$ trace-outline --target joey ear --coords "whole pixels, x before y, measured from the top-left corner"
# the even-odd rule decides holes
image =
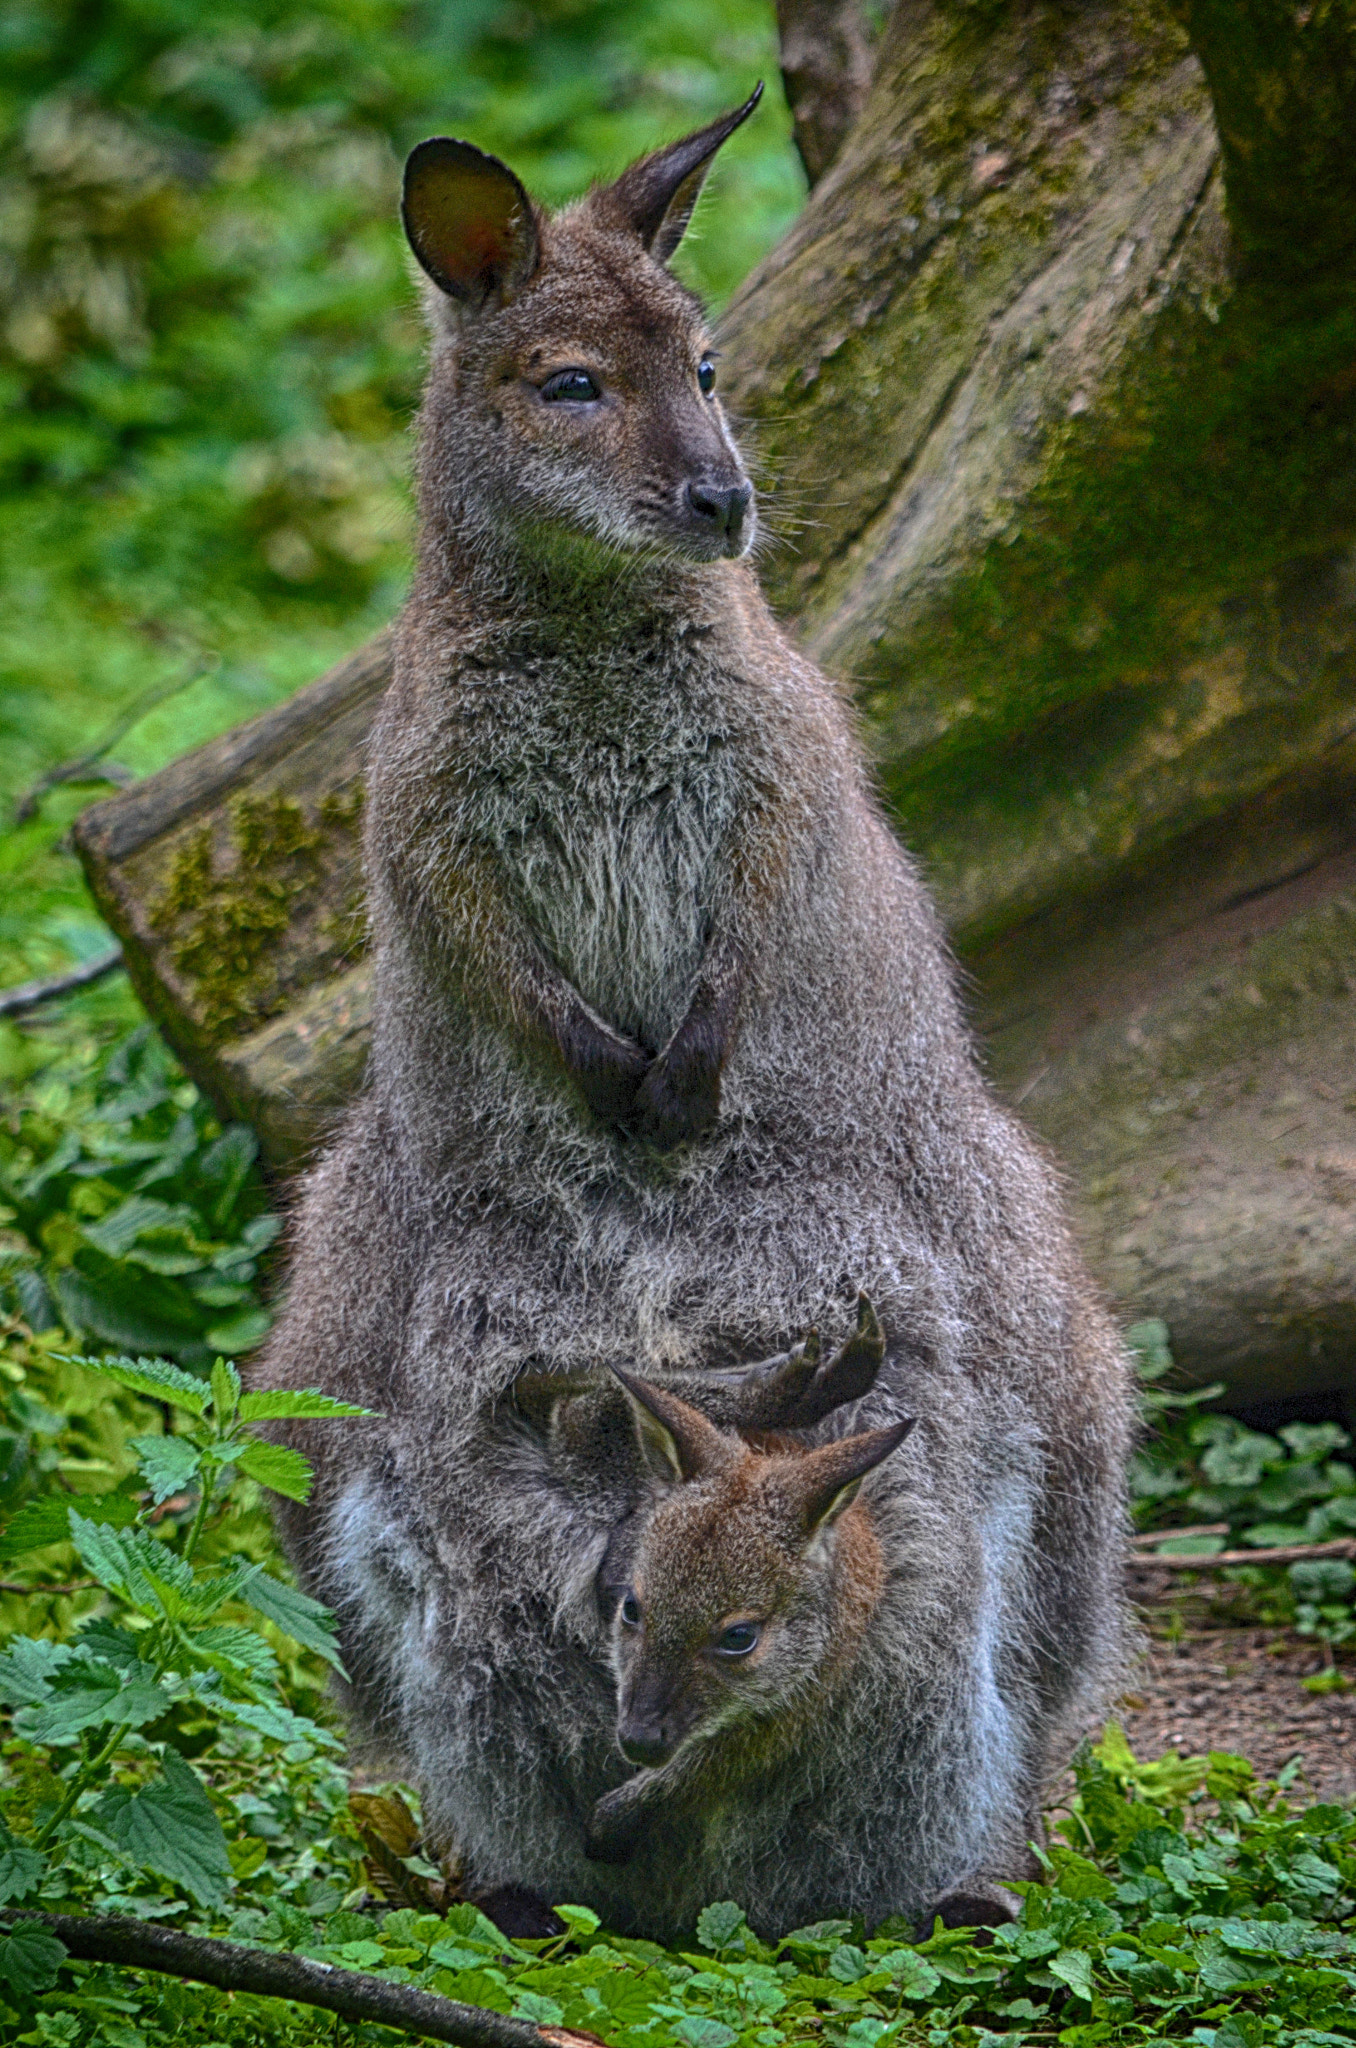
[[[914,1428],[915,1417],[891,1426],[842,1439],[793,1459],[791,1488],[799,1500],[806,1535],[812,1535],[833,1523],[855,1499],[866,1475],[894,1452]]]
[[[688,226],[710,164],[722,144],[754,112],[764,91],[761,80],[745,103],[705,127],[632,164],[612,185],[591,195],[591,209],[609,225],[617,225],[634,232],[657,261],[666,263],[676,250]]]
[[[494,303],[503,305],[519,293],[537,269],[541,254],[533,204],[517,177],[499,160],[462,141],[437,136],[416,145],[405,165],[401,214],[407,236],[417,260],[440,289],[475,313]]]
[[[654,1474],[672,1484],[712,1475],[725,1468],[741,1454],[740,1449],[710,1423],[707,1418],[675,1396],[613,1366],[612,1371],[629,1398],[643,1455]]]

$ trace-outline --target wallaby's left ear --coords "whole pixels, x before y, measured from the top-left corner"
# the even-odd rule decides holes
[[[721,1433],[706,1417],[674,1395],[616,1367],[610,1369],[628,1395],[642,1452],[654,1475],[670,1483],[681,1483],[721,1472],[742,1455],[742,1447]]]
[[[764,91],[761,80],[745,103],[705,127],[633,164],[614,184],[591,195],[590,206],[600,219],[633,231],[658,262],[666,262],[676,250],[688,226],[710,164],[722,144],[754,112]]]
[[[462,141],[436,136],[417,145],[405,163],[401,218],[416,258],[438,287],[473,312],[510,301],[532,277],[540,259],[539,235],[531,200],[513,172],[499,160]]]
[[[914,1427],[915,1417],[888,1427],[842,1439],[793,1460],[793,1485],[800,1496],[805,1530],[811,1535],[833,1523],[856,1498],[865,1476],[896,1450]]]

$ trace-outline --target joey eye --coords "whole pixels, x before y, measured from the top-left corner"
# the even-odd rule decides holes
[[[737,1622],[724,1629],[716,1640],[714,1647],[719,1655],[730,1658],[744,1657],[755,1648],[760,1638],[760,1628],[753,1622]]]
[[[567,401],[581,403],[597,401],[601,395],[598,385],[590,374],[580,369],[568,369],[555,373],[540,386],[540,395],[546,402]]]
[[[707,357],[702,360],[698,370],[698,380],[699,388],[703,394],[709,395],[714,388],[716,380],[716,372],[715,365],[711,358]]]
[[[620,1609],[620,1617],[624,1626],[630,1629],[637,1629],[641,1626],[642,1616],[640,1604],[634,1595],[629,1593],[623,1598]]]

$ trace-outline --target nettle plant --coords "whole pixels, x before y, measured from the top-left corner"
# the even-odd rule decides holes
[[[242,1864],[186,1751],[202,1753],[202,1727],[250,1730],[295,1755],[342,1747],[334,1734],[286,1704],[278,1657],[262,1627],[266,1623],[341,1670],[328,1610],[251,1560],[202,1561],[202,1541],[240,1474],[293,1499],[307,1498],[312,1473],[300,1453],[255,1435],[252,1426],[279,1417],[338,1419],[368,1412],[309,1390],[243,1393],[235,1366],[219,1358],[204,1381],[162,1360],[84,1358],[73,1362],[177,1413],[178,1432],[134,1438],[139,1473],[122,1487],[98,1496],[45,1493],[20,1508],[5,1532],[5,1554],[15,1560],[69,1541],[103,1601],[66,1641],[38,1634],[15,1636],[0,1661],[0,1700],[9,1705],[20,1761],[19,1792],[0,1823],[0,1906],[41,1905],[66,1896],[81,1873],[105,1864],[166,1880],[206,1910],[219,1907]],[[66,1951],[40,1923],[15,1920],[0,1937],[0,1995],[21,2004],[53,1983]]]

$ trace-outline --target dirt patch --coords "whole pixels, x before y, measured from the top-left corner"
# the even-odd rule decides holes
[[[1316,1695],[1306,1691],[1301,1681],[1324,1668],[1322,1649],[1285,1630],[1254,1628],[1189,1628],[1177,1641],[1163,1638],[1164,1613],[1152,1611],[1144,1616],[1150,1632],[1142,1672],[1117,1709],[1132,1747],[1144,1761],[1173,1750],[1189,1755],[1220,1749],[1246,1756],[1261,1777],[1273,1778],[1296,1755],[1302,1759],[1296,1790],[1321,1801],[1356,1798],[1356,1692]]]

